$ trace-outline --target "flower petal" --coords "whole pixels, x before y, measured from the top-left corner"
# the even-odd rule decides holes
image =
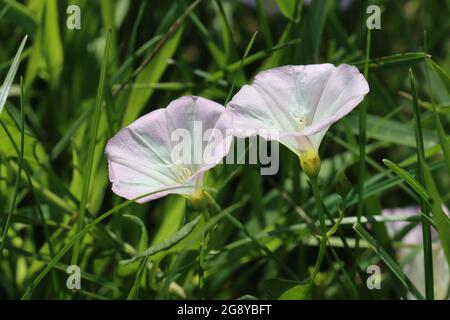
[[[127,127],[118,132],[108,143],[105,150],[109,165],[109,175],[113,191],[124,198],[131,199],[153,192],[158,192],[143,198],[137,202],[146,202],[173,193],[187,195],[195,193],[195,187],[201,184],[203,172],[215,166],[227,153],[231,144],[232,135],[229,131],[232,122],[230,114],[220,105],[212,101],[196,97],[183,97],[170,103],[166,109],[158,109],[140,118]],[[181,129],[192,138],[199,124],[202,130],[215,129],[223,135],[223,140],[216,140],[206,137],[205,141],[198,141],[200,146],[198,150],[201,154],[199,163],[180,163],[174,160],[173,149],[177,141],[173,140],[173,134],[176,130]],[[202,159],[203,151],[207,146],[215,151],[214,155],[207,163]],[[195,145],[195,140],[188,146]],[[172,190],[163,190],[168,188],[175,188]],[[195,152],[193,148],[188,152]]]
[[[318,147],[329,126],[343,117],[353,110],[363,99],[365,95],[369,92],[369,87],[366,80],[356,67],[343,64],[334,69],[331,75],[317,105],[312,124],[303,130],[305,135],[309,135],[314,145]]]
[[[269,140],[267,131],[277,130],[279,134],[279,141],[295,152],[299,153],[312,147],[318,149],[321,139],[330,125],[348,113],[359,104],[369,89],[366,81],[356,68],[346,65],[336,67],[331,64],[316,64],[318,65],[295,66],[285,66],[258,73],[252,85],[246,85],[233,97],[228,106],[234,117],[234,134],[239,137],[243,137],[258,134]]]

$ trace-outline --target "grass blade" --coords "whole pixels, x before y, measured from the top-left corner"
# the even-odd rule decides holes
[[[140,196],[131,200],[126,201],[105,212],[89,223],[72,237],[48,263],[45,267],[34,279],[28,287],[22,297],[22,299],[29,299],[33,291],[42,280],[48,273],[59,261],[75,244],[95,226],[102,221],[112,215],[129,206],[134,203],[138,200],[156,193],[171,190],[176,190],[177,187],[162,189],[149,193]]]
[[[82,230],[88,196],[95,151],[96,141],[100,119],[103,96],[106,78],[106,69],[108,65],[109,50],[111,43],[111,30],[109,30],[107,34],[105,49],[101,70],[97,93],[96,102],[90,136],[88,155],[84,170],[85,179],[83,183],[83,188],[77,218],[77,233]],[[74,248],[72,259],[72,264],[77,264],[80,247],[79,241],[77,242]]]
[[[433,110],[433,119],[438,135],[441,148],[443,152],[447,168],[447,171],[450,175],[450,144],[445,133],[434,99],[431,87],[431,82],[429,74],[429,67],[437,74],[438,74],[446,86],[448,92],[450,93],[450,79],[448,75],[436,64],[432,60],[428,58],[427,63],[425,70],[427,78],[428,88],[428,92],[431,102]]]
[[[21,78],[21,104],[20,102],[21,108],[21,138],[19,160],[19,165],[15,182],[13,198],[11,204],[10,210],[7,216],[4,228],[3,227],[3,232],[0,245],[0,257],[1,257],[10,225],[11,221],[11,218],[16,207],[17,198],[19,191],[19,186],[22,172],[24,156],[25,136],[24,131],[25,133],[25,125],[24,104],[24,100],[23,83]]]
[[[369,60],[369,69],[380,70],[407,66],[409,67],[424,61],[424,60],[430,56],[425,53],[420,52],[416,53],[406,53],[393,55]],[[361,61],[353,62],[349,63],[359,68],[364,68],[365,64],[365,60]]]
[[[27,36],[25,36],[21,43],[9,70],[5,80],[0,90],[0,115],[1,115],[13,81],[17,71],[20,62],[20,58],[26,42],[27,40]]]
[[[383,163],[393,171],[407,183],[419,196],[429,204],[431,203],[431,199],[428,193],[422,185],[416,180],[405,170],[401,168],[397,165],[391,161],[387,159],[383,159]]]
[[[422,237],[423,241],[424,261],[425,285],[425,293],[426,299],[434,300],[433,262],[432,251],[431,227],[428,219],[422,216],[422,230],[423,232]],[[409,73],[412,95],[412,103],[415,116],[415,130],[417,145],[417,158],[418,166],[417,175],[419,181],[422,185],[424,181],[423,172],[423,168],[425,164],[425,155],[421,119],[416,88],[413,74],[410,68]],[[429,217],[429,211],[426,203],[421,197],[420,205],[422,213],[427,217]]]
[[[432,200],[431,209],[433,213],[433,219],[437,228],[441,245],[444,251],[449,266],[450,268],[450,218],[444,213],[443,208],[442,201],[433,178],[431,172],[426,164],[424,164],[424,182],[430,195]]]
[[[186,224],[177,232],[171,236],[160,243],[157,244],[138,254],[132,258],[121,262],[122,264],[126,264],[131,263],[139,259],[149,257],[163,251],[170,249],[178,243],[189,235],[200,221],[201,216],[198,216]]]
[[[361,224],[356,223],[353,227],[354,229],[362,239],[366,240],[375,252],[380,258],[385,263],[406,289],[407,289],[418,299],[424,300],[424,298],[417,288],[403,272],[396,262],[389,255],[377,242],[364,228]]]

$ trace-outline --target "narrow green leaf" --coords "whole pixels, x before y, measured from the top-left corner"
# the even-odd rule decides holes
[[[160,50],[139,74],[135,81],[136,84],[157,83],[167,68],[168,64],[168,59],[172,57],[177,48],[183,32],[183,27],[181,27],[164,45]],[[154,89],[145,88],[143,89],[138,86],[137,86],[132,89],[123,120],[122,125],[125,126],[129,124],[137,118],[154,91]]]
[[[171,248],[188,236],[194,229],[199,222],[200,222],[201,216],[198,216],[186,224],[177,232],[171,236],[160,243],[149,248],[130,259],[121,261],[122,264],[126,264],[131,263],[141,258],[149,257],[163,251],[167,250]]]
[[[40,40],[42,43],[43,56],[46,64],[46,68],[49,76],[51,85],[55,88],[58,84],[60,75],[63,67],[63,62],[64,58],[60,32],[60,24],[58,18],[58,0],[46,0],[45,3],[43,29]]]
[[[297,281],[278,279],[269,279],[264,281],[264,286],[269,295],[270,299],[287,300],[308,300],[312,298],[312,287],[313,289],[312,281],[309,279],[301,282]]]
[[[416,144],[414,133],[411,126],[396,120],[385,119],[379,116],[369,114],[367,117],[367,137],[369,138],[391,143],[415,148]],[[436,145],[438,141],[433,131],[425,129],[423,131],[424,145],[426,148],[430,148]],[[350,129],[353,134],[358,134],[358,119],[357,115],[351,114],[346,119],[352,124]]]
[[[25,36],[20,45],[9,70],[2,86],[0,90],[0,117],[1,115],[8,96],[9,92],[10,89],[18,68],[20,62],[20,58],[26,42],[27,40],[27,36]]]
[[[173,188],[170,188],[158,190],[150,193],[145,194],[128,201],[124,202],[105,212],[89,223],[81,230],[74,235],[60,250],[48,263],[42,271],[33,279],[23,295],[21,299],[29,299],[33,291],[42,280],[48,273],[71,248],[85,235],[95,226],[102,221],[112,215],[129,206],[134,203],[138,200],[156,193],[171,190],[176,190],[177,186]]]
[[[424,61],[429,56],[425,53],[420,52],[418,53],[406,53],[393,55],[369,60],[369,69],[383,70],[386,69],[400,67],[411,66]],[[350,62],[348,63],[354,65],[360,69],[364,68],[365,60],[354,62]]]
[[[122,217],[132,222],[138,226],[140,231],[140,237],[137,251],[144,251],[148,244],[148,235],[146,227],[142,220],[136,216],[132,215],[124,214]]]
[[[145,257],[141,263],[134,282],[127,297],[127,300],[133,300],[137,298],[138,296],[140,286],[142,282],[142,280],[147,269],[146,267],[147,265],[148,260],[149,256]]]
[[[450,76],[446,73],[447,72],[443,69],[437,64],[429,57],[427,57],[426,62],[427,62],[427,66],[437,75],[446,88],[449,93],[450,93]]]
[[[424,216],[422,220],[423,241],[425,284],[425,293],[426,299],[434,300],[434,288],[433,265],[432,248],[431,227],[429,221],[424,217],[429,218],[429,210],[427,205],[422,198],[420,202],[421,211]],[[415,116],[415,129],[417,145],[417,154],[418,170],[417,174],[419,182],[423,185],[424,179],[423,173],[425,164],[425,155],[423,139],[423,133],[421,120],[421,116],[418,103],[418,98],[413,73],[411,68],[409,72],[412,95],[412,103]]]
[[[8,13],[3,17],[12,23],[16,26],[23,29],[25,32],[33,37],[37,29],[38,22],[32,11],[31,11],[24,5],[18,1],[12,0],[2,0],[8,7]]]
[[[83,188],[77,218],[77,232],[82,231],[88,197],[92,171],[94,163],[94,156],[101,113],[101,109],[103,100],[103,94],[105,86],[106,76],[106,71],[109,61],[109,53],[111,41],[111,30],[108,30],[103,60],[102,64],[97,92],[95,109],[91,125],[91,128],[88,153],[88,158],[85,164],[83,173],[84,177]],[[77,264],[80,247],[80,243],[78,241],[72,254],[72,264]]]
[[[14,192],[11,204],[11,206],[6,219],[5,225],[3,228],[3,232],[0,245],[0,257],[2,256],[3,250],[10,225],[11,221],[11,218],[16,207],[17,198],[19,191],[19,185],[23,166],[24,156],[25,136],[24,131],[25,133],[25,124],[24,103],[24,99],[23,84],[21,79],[21,132],[20,147],[19,162],[18,166],[19,166],[14,188]]]
[[[432,90],[431,81],[428,69],[430,68],[439,76],[441,80],[445,85],[448,93],[450,94],[450,77],[436,64],[430,59],[427,59],[426,73],[427,77],[428,86],[429,94],[433,109],[433,118],[435,127],[438,134],[439,139],[441,148],[446,162],[447,170],[448,174],[450,174],[450,143],[447,137],[439,115],[437,111],[437,107],[434,99]]]
[[[429,204],[430,204],[430,199],[431,199],[429,195],[422,185],[416,180],[414,179],[412,175],[408,173],[408,172],[389,160],[385,159],[383,159],[383,163],[392,170],[396,174],[406,182],[421,198]]]
[[[324,29],[328,8],[328,1],[313,1],[308,9],[306,16],[302,22],[301,27],[300,38],[302,42],[300,46],[300,62],[305,64],[308,63],[316,63],[321,41],[323,39],[322,34]]]
[[[299,12],[295,9],[299,7],[299,3],[304,2],[300,0],[276,0],[276,2],[280,10],[285,17],[295,22],[298,22],[300,18]]]
[[[433,220],[437,228],[439,234],[439,238],[447,260],[448,264],[450,268],[450,219],[443,210],[443,206],[442,201],[431,173],[427,165],[425,163],[424,168],[424,182],[431,197],[432,201],[431,208],[433,215]]]

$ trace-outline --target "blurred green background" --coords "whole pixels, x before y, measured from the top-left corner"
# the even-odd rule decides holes
[[[173,235],[194,216],[180,196],[173,195],[142,205],[134,204],[117,211],[90,229],[80,242],[79,264],[82,271],[81,290],[72,291],[66,288],[66,267],[71,264],[71,249],[53,264],[44,278],[38,278],[43,269],[75,236],[80,205],[86,205],[85,224],[124,202],[110,191],[104,147],[110,137],[143,114],[164,106],[181,95],[199,95],[223,104],[259,71],[287,64],[350,63],[364,70],[367,33],[368,5],[376,4],[381,10],[381,29],[371,31],[368,77],[370,92],[365,101],[367,112],[367,139],[363,199],[358,200],[357,192],[360,137],[358,109],[331,128],[321,146],[322,169],[320,177],[321,192],[330,215],[336,219],[341,201],[335,190],[336,176],[344,170],[354,187],[345,206],[347,219],[332,239],[313,293],[313,298],[366,298],[399,299],[411,290],[396,273],[406,263],[395,254],[402,240],[389,237],[383,222],[365,225],[376,243],[395,261],[388,264],[363,236],[359,241],[360,250],[351,249],[359,235],[353,230],[358,202],[362,201],[363,217],[379,216],[382,209],[420,204],[421,198],[380,160],[388,158],[416,176],[417,158],[409,68],[414,72],[421,113],[426,160],[432,171],[440,202],[450,203],[448,161],[436,121],[436,115],[448,133],[450,105],[450,37],[450,1],[378,1],[212,0],[138,1],[124,0],[78,1],[36,0],[24,1],[2,0],[0,4],[0,74],[3,82],[24,36],[28,36],[5,108],[0,115],[0,230],[4,233],[7,217],[11,217],[0,258],[0,298],[84,299],[153,298],[276,298],[299,283],[278,280],[300,281],[308,276],[317,255],[317,241],[313,224],[317,215],[307,178],[300,170],[297,157],[280,145],[280,172],[273,176],[259,176],[259,165],[219,165],[207,175],[207,186],[213,188],[216,201],[238,220],[238,225],[223,216],[215,225],[204,261],[199,263],[199,231],[204,225],[202,220],[190,234],[175,241]],[[366,266],[379,263],[383,273],[381,290],[368,290],[366,286]],[[99,123],[93,121],[102,62],[107,64]],[[74,16],[66,8],[74,4],[80,8],[81,29],[69,30],[67,20]],[[90,183],[86,188],[86,165],[90,157],[89,140],[96,140]],[[147,258],[130,263],[128,259],[156,245],[158,250]],[[111,49],[107,61],[103,52],[109,28],[111,32]],[[21,76],[23,80],[24,127],[21,124]],[[204,288],[199,286],[199,277],[204,277]]]

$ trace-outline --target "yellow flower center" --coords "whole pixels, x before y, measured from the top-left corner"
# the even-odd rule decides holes
[[[176,160],[170,170],[174,173],[176,181],[181,184],[188,180],[192,175],[192,171],[188,168],[184,166],[181,160]]]

